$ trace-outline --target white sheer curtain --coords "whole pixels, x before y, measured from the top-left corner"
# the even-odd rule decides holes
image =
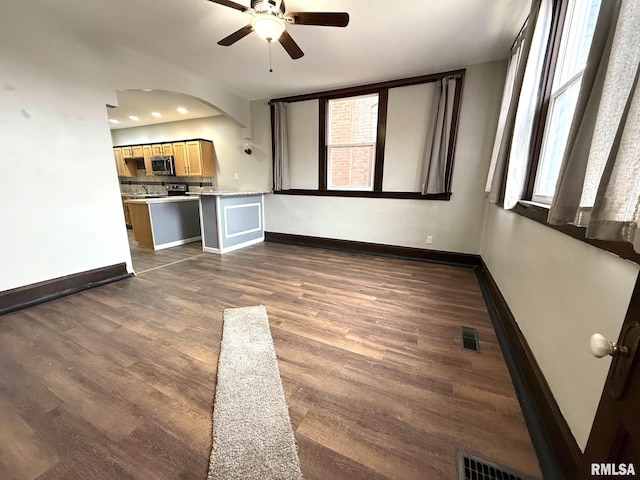
[[[525,29],[523,29],[513,45],[508,65],[498,123],[492,154],[489,171],[485,188],[485,192],[489,193],[492,189],[493,179],[498,161],[500,146],[504,138],[508,114],[511,101],[512,101],[516,74],[522,54]]]
[[[449,145],[456,87],[456,83],[463,80],[459,77],[446,77],[437,81],[432,106],[431,121],[426,140],[423,168],[423,181],[421,194],[428,194],[443,193],[447,192],[446,177],[446,169],[449,152]]]
[[[515,118],[514,127],[508,159],[507,178],[504,197],[504,209],[512,209],[523,196],[529,161],[531,153],[530,148],[538,97],[538,91],[541,79],[546,49],[550,30],[552,14],[552,1],[542,0],[532,40],[531,48],[525,69],[521,93]]]
[[[274,158],[274,191],[285,190],[289,190],[290,186],[289,175],[289,159],[288,146],[287,119],[286,104],[282,102],[276,102],[273,104]]]
[[[494,203],[503,204],[506,209],[513,208],[522,197],[524,189],[535,111],[538,98],[537,94],[542,72],[544,59],[552,18],[552,0],[533,0],[515,70],[512,89],[505,88],[505,95],[509,96],[503,99],[503,103],[508,102],[508,108],[503,120],[502,131],[497,132],[487,186],[490,187],[489,200]]]
[[[637,86],[640,70],[640,2],[636,0],[603,0],[578,101],[578,112],[575,116],[548,221],[555,224],[571,223],[587,227],[587,237],[592,238],[633,243],[635,250],[640,252],[640,91]]]

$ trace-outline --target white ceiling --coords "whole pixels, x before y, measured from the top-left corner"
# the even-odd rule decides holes
[[[291,25],[286,28],[306,55],[293,61],[278,43],[272,47],[273,73],[269,72],[268,44],[253,33],[229,47],[218,46],[216,42],[247,24],[250,18],[248,14],[205,0],[29,0],[45,10],[49,18],[90,45],[104,49],[104,45],[115,44],[147,56],[156,57],[193,75],[211,81],[249,100],[272,98],[461,68],[473,64],[505,58],[529,8],[530,0],[360,0],[286,0],[287,11],[344,11],[350,13],[350,24],[345,28]],[[241,4],[249,6],[250,0],[236,0]]]
[[[220,113],[197,98],[173,92],[158,91],[128,90],[117,92],[118,106],[108,108],[108,116],[110,120],[117,120],[118,124],[110,124],[111,130],[177,121],[220,115]],[[178,108],[186,108],[186,113],[178,113]],[[129,119],[130,115],[137,116],[138,120]],[[152,112],[160,113],[160,117],[153,116]]]

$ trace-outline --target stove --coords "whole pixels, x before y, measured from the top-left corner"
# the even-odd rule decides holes
[[[167,192],[168,196],[175,196],[186,195],[188,190],[188,188],[186,184],[167,184],[166,189],[167,187]]]

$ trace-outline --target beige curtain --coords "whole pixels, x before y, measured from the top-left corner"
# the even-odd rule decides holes
[[[277,102],[273,104],[274,113],[273,117],[274,121],[273,127],[274,135],[274,191],[289,190],[290,186],[289,177],[289,160],[288,145],[287,122],[286,104],[282,102]]]
[[[640,219],[640,109],[640,93],[637,86],[640,62],[640,3],[636,0],[606,0],[602,4],[578,102],[578,109],[571,128],[569,140],[548,221],[555,224],[572,223],[587,227],[587,237],[607,240],[631,242],[636,250],[640,252],[640,236],[637,232]]]
[[[446,77],[437,81],[433,100],[430,126],[426,141],[423,165],[423,181],[421,193],[424,195],[428,194],[443,193],[447,192],[446,177],[446,170],[453,112],[453,105],[455,97],[456,83],[463,80],[459,77]]]

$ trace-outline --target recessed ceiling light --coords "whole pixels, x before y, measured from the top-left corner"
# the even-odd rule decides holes
[[[109,121],[110,123],[115,124],[119,123],[120,122],[116,119],[111,119],[110,117]]]
[[[138,121],[139,119],[139,117],[134,115],[130,115],[129,118],[130,120],[134,121]]]
[[[178,107],[177,110],[179,113],[184,114],[188,113],[188,110],[186,108],[182,107]]]
[[[153,117],[158,118],[162,116],[163,115],[159,112],[151,112],[151,114]]]

